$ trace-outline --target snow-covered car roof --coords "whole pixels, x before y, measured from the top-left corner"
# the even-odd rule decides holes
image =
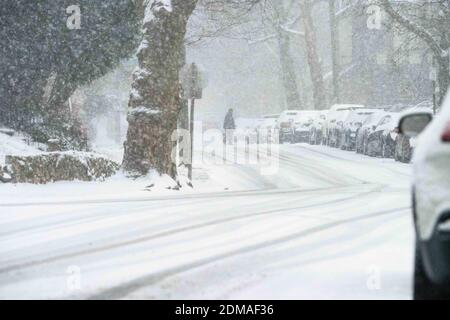
[[[310,121],[312,121],[317,118],[320,114],[320,111],[314,110],[307,110],[305,111],[301,111],[300,114],[299,112],[295,118],[295,122],[302,123]]]
[[[301,111],[302,110],[286,110],[282,112],[279,118],[280,123],[281,122],[285,122],[289,120],[290,119],[294,120],[296,117]]]
[[[280,116],[289,115],[295,115],[302,111],[303,110],[286,110],[282,112]]]
[[[344,120],[347,119],[350,114],[352,110],[340,110],[340,112],[338,112],[335,118],[336,120],[336,122],[342,121],[346,121]]]
[[[309,117],[309,118],[317,116],[319,113],[319,111],[311,110],[304,110],[306,111],[302,111],[297,114],[297,118],[305,117]]]
[[[341,121],[346,118],[346,117],[350,111],[359,109],[363,109],[366,107],[362,105],[346,104],[336,104],[331,107],[328,113],[328,121],[334,121],[332,120]]]
[[[280,116],[280,114],[266,114],[268,115],[264,115],[260,118],[263,119],[278,119]]]
[[[271,114],[273,115],[263,115],[262,118],[258,119],[258,127],[270,127],[274,126],[277,122],[279,118],[279,115],[275,114]]]
[[[353,123],[358,122],[362,123],[372,114],[378,111],[377,109],[371,109],[363,108],[365,109],[352,110],[349,112],[344,120],[347,123]]]
[[[396,112],[386,112],[379,120],[379,121],[384,118],[384,117],[389,116],[391,120],[390,121],[379,126],[382,130],[387,130],[391,131],[398,127],[398,120],[400,117],[400,113]]]
[[[366,126],[377,125],[380,120],[389,113],[382,110],[377,110],[377,111],[368,116],[366,120],[364,121],[363,126]]]
[[[366,107],[364,105],[348,104],[334,104],[330,109],[330,111],[338,111],[345,110],[362,109]]]

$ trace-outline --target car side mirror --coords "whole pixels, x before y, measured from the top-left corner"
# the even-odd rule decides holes
[[[410,114],[402,117],[399,123],[399,132],[404,135],[411,138],[418,136],[427,126],[431,122],[433,118],[431,114],[425,113],[416,113]]]

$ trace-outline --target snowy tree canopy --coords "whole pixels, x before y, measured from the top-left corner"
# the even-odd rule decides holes
[[[133,0],[105,0],[99,1],[81,0],[77,1],[80,23],[79,29],[70,29],[72,11],[67,9],[74,3],[67,0],[37,1],[19,0],[7,2],[0,7],[0,75],[3,80],[0,86],[0,112],[21,113],[24,118],[39,117],[44,118],[49,113],[57,113],[76,88],[101,76],[114,68],[120,60],[131,55],[137,46],[139,38],[139,22]],[[15,122],[19,117],[10,120],[6,118],[2,120],[13,127],[18,126]]]

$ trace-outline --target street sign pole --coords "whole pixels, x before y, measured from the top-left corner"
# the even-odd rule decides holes
[[[190,149],[191,149],[189,162],[191,162],[187,165],[188,171],[188,177],[192,182],[194,143],[194,130],[195,108],[195,99],[202,99],[202,95],[203,85],[204,85],[202,75],[199,69],[195,63],[185,66],[182,71],[182,81],[183,93],[185,100],[190,101],[189,114],[189,122],[190,144]]]
[[[195,98],[191,98],[190,109],[190,118],[189,122],[190,140],[191,153],[190,154],[190,163],[188,169],[188,179],[192,181],[193,162],[194,144],[194,125],[195,105]]]

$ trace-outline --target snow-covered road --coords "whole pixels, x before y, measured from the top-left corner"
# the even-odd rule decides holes
[[[280,167],[277,175],[262,177],[256,169],[245,165],[214,168],[221,173],[217,179],[230,178],[229,188],[223,181],[220,189],[208,188],[199,193],[179,194],[155,194],[145,191],[133,192],[131,183],[118,179],[107,188],[100,184],[55,184],[51,186],[0,186],[0,298],[184,299],[211,298],[239,299],[368,298],[411,298],[411,278],[413,255],[413,234],[410,210],[409,175],[410,166],[385,159],[376,159],[319,146],[283,145],[280,151]]]

